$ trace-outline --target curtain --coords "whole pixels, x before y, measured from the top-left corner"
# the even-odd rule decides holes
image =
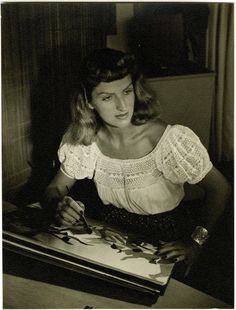
[[[233,160],[234,138],[234,94],[234,66],[233,49],[234,39],[233,3],[209,3],[209,21],[207,37],[207,57],[206,62],[208,68],[216,73],[215,95],[212,114],[212,126],[211,149],[211,154],[213,161],[217,163],[224,160],[228,161]]]
[[[79,63],[86,53],[92,49],[106,46],[106,34],[115,34],[115,3],[63,2],[6,2],[1,5],[2,29],[2,122],[3,133],[2,137],[3,143],[3,190],[4,194],[20,187],[30,178],[31,183],[36,185],[34,199],[54,173],[53,160],[57,158],[57,150],[64,130],[69,120],[69,99],[71,90],[79,75]]]

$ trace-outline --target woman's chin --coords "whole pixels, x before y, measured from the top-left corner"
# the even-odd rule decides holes
[[[128,117],[124,119],[115,119],[114,121],[110,122],[106,122],[104,123],[110,127],[117,128],[124,128],[130,125],[131,123],[131,119],[132,118]]]

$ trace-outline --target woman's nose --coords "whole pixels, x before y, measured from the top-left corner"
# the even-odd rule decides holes
[[[120,111],[125,111],[126,110],[126,106],[125,101],[123,98],[117,98],[116,103],[116,109]]]

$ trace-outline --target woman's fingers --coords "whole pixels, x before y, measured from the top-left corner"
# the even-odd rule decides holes
[[[197,258],[200,252],[199,247],[196,246],[191,242],[187,240],[178,240],[173,242],[167,243],[162,245],[158,251],[156,252],[157,258],[160,258],[164,260],[173,260],[174,262],[178,262],[183,261],[187,264],[193,264],[194,262]]]
[[[174,248],[172,249],[168,249],[168,251],[160,252],[160,250],[157,254],[157,256],[162,258],[165,259],[173,258],[184,255],[185,253],[184,249],[178,249]]]
[[[71,215],[69,210],[67,211],[62,211],[59,213],[62,218],[71,224],[77,221],[78,220],[80,219],[78,218],[77,220],[77,217],[79,217],[78,215],[74,216]]]
[[[77,221],[79,221],[81,217],[81,213],[83,213],[85,207],[83,203],[78,201],[79,202],[74,201],[71,197],[67,196],[65,196],[58,204],[58,206],[57,211],[60,217],[60,218],[56,219],[59,220],[57,221],[64,225],[66,223],[65,222],[69,225],[73,224]]]
[[[64,209],[60,212],[63,218],[64,217],[68,217],[68,216],[72,218],[72,221],[75,221],[80,219],[80,214],[76,213],[72,208],[68,207],[65,209]]]
[[[180,242],[171,242],[163,245],[159,250],[157,255],[163,259],[172,259],[176,262],[182,261],[185,260],[186,256],[186,247]]]
[[[80,214],[81,210],[83,212],[85,208],[84,204],[80,201],[76,201],[71,198],[72,197],[66,196],[65,196],[62,202],[66,205],[69,205],[76,213]]]
[[[112,231],[106,231],[106,238],[107,238],[116,243],[126,244],[126,238],[121,236],[121,235]]]
[[[185,255],[181,255],[177,257],[175,257],[175,262],[178,262],[186,260],[185,259]]]
[[[175,250],[171,251],[164,255],[166,259],[170,259],[175,258],[182,256],[184,256],[185,252],[184,254],[184,251],[178,250]]]
[[[160,249],[159,248],[159,253],[162,254],[169,252],[169,251],[181,249],[183,248],[183,245],[181,243],[175,242],[177,243],[172,242],[170,243],[169,243],[162,245]]]
[[[62,218],[60,214],[58,213],[55,218],[55,220],[58,225],[68,227],[66,226],[71,226],[71,222],[66,220],[67,219]]]

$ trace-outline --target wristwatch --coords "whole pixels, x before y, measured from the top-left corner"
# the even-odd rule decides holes
[[[203,245],[207,240],[209,238],[209,234],[207,229],[201,226],[196,226],[195,230],[194,231],[191,236],[192,240],[198,244],[199,246],[203,246]]]

